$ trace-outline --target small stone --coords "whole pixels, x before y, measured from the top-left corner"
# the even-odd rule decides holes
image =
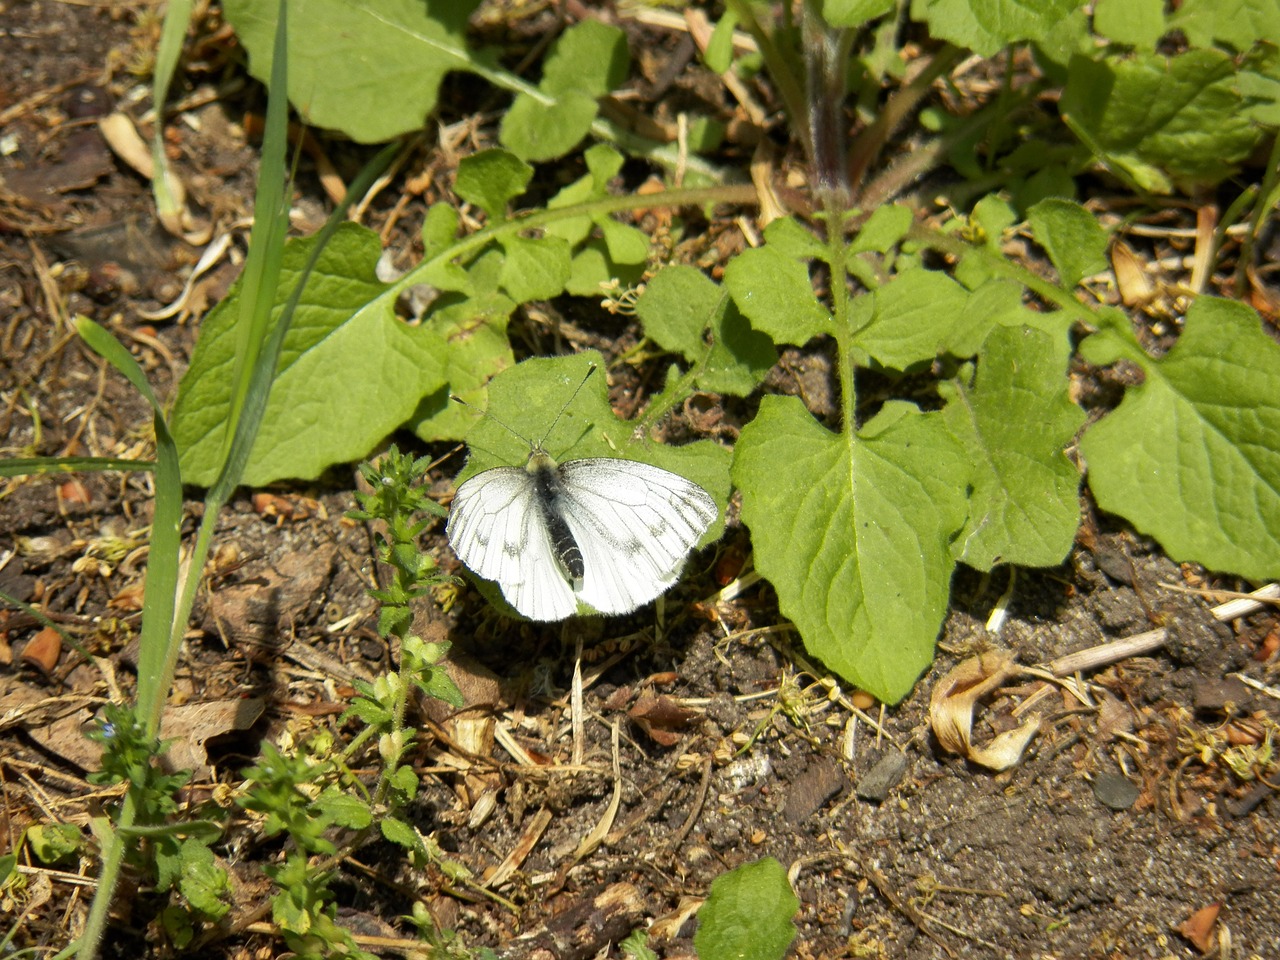
[[[858,782],[855,788],[856,796],[860,799],[879,804],[885,800],[894,787],[900,783],[909,767],[906,756],[896,749],[888,749],[871,769]]]
[[[1095,797],[1103,804],[1113,810],[1121,811],[1129,809],[1136,801],[1140,793],[1139,788],[1118,773],[1105,772],[1098,775],[1094,780],[1093,786]]]

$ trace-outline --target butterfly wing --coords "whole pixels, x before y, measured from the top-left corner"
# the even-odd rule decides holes
[[[534,620],[547,621],[564,619],[578,610],[573,590],[560,571],[545,522],[536,502],[533,480],[525,469],[501,466],[478,474],[462,484],[455,495],[446,529],[451,546],[461,562],[479,576],[497,583],[507,601],[522,615]]]
[[[564,488],[560,509],[583,555],[584,577],[576,597],[604,614],[623,614],[651,601],[674,583],[687,555],[719,515],[714,501],[701,486],[669,471],[640,462],[620,459],[599,458],[569,461],[558,467]]]

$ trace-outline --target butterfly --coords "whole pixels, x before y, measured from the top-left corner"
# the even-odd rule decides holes
[[[506,600],[522,615],[535,621],[556,621],[576,614],[580,602],[604,614],[625,614],[651,601],[675,583],[686,556],[720,515],[713,499],[701,486],[675,473],[642,462],[610,458],[587,458],[557,463],[543,448],[544,439],[530,445],[530,454],[524,467],[506,466],[486,470],[465,481],[456,491],[446,528],[450,544],[461,562],[482,578],[496,582]]]

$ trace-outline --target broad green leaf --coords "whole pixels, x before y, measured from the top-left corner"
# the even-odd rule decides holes
[[[1280,48],[1272,43],[1257,44],[1242,60],[1238,75],[1239,89],[1245,102],[1244,114],[1255,123],[1270,127],[1280,127]]]
[[[1043,38],[1056,22],[1070,13],[1077,5],[1076,0],[911,0],[911,18],[928,23],[930,36],[970,49],[984,56],[993,56],[1008,44]]]
[[[930,361],[940,353],[951,337],[956,322],[963,312],[969,295],[962,287],[942,272],[910,268],[874,293],[871,320],[856,331],[855,340],[858,347],[886,366],[902,371],[921,361]]]
[[[678,353],[693,365],[707,359],[698,374],[697,381],[701,389],[746,396],[760,383],[777,359],[777,352],[768,336],[751,328],[725,291],[696,269],[681,264],[663,268],[649,283],[635,308],[648,336],[665,349]],[[711,331],[711,347],[708,353],[705,335],[709,327]]]
[[[1092,214],[1073,201],[1057,198],[1049,198],[1039,202],[1028,211],[1028,219],[1037,242],[1045,249],[1058,271],[1062,286],[1069,288],[1075,287],[1083,277],[1104,271],[1109,267],[1106,255],[1108,236]]]
[[[501,219],[505,215],[509,203],[524,192],[533,174],[533,168],[512,154],[500,149],[488,149],[459,160],[454,190],[461,198],[480,207],[493,219]]]
[[[425,347],[429,339],[422,328],[411,328],[394,316],[394,297],[373,273],[381,248],[375,233],[350,223],[341,227],[321,256],[286,337],[275,383],[242,482],[257,486],[283,478],[313,478],[330,465],[360,459],[382,438],[408,419],[421,397],[443,386],[441,360]],[[218,474],[229,398],[227,376],[231,364],[239,285],[205,319],[191,365],[181,384],[173,416],[173,432],[180,449],[184,482],[207,486]],[[302,240],[287,244],[273,318],[289,294],[314,241]]]
[[[501,272],[501,284],[517,303],[552,298],[563,292],[570,274],[571,258],[568,244],[559,237],[547,236],[536,238],[507,235],[500,240],[505,256]]]
[[[288,0],[289,19],[294,26],[288,36],[289,98],[310,125],[339,130],[362,143],[382,142],[420,128],[435,106],[439,87],[447,72],[473,70],[476,64],[464,41],[467,23],[479,0]],[[253,0],[227,0],[221,8],[249,54],[250,73],[266,83],[270,76],[277,5]]]
[[[969,519],[952,548],[956,558],[984,572],[1001,563],[1043,567],[1060,564],[1072,545],[1079,520],[1079,473],[1063,452],[1084,420],[1084,413],[1068,399],[1066,375],[1068,352],[1065,340],[1056,342],[1049,334],[1030,328],[997,327],[982,347],[974,386],[957,381],[938,385],[948,402],[943,412],[952,434],[968,452],[972,471]]]
[[[797,933],[793,918],[801,904],[788,882],[786,870],[774,858],[765,858],[721,875],[713,881],[709,897],[698,913],[698,928],[693,941],[699,960],[782,960]]]
[[[746,250],[730,261],[725,270],[725,285],[740,310],[751,322],[753,328],[766,334],[778,343],[803,344],[816,336],[833,331],[831,316],[814,295],[807,265],[767,246]]]
[[[596,99],[571,90],[557,98],[520,93],[500,121],[499,141],[521,158],[531,161],[543,161],[558,158],[570,152],[585,137],[597,115],[598,107]]]
[[[530,443],[544,441],[547,452],[558,461],[590,457],[621,457],[653,464],[686,477],[702,485],[723,509],[728,500],[730,451],[709,440],[678,446],[666,445],[635,437],[636,424],[616,418],[609,404],[603,359],[590,352],[572,356],[528,359],[494,378],[489,384],[486,418],[475,410],[468,410],[473,425],[466,438],[470,453],[467,464],[456,480],[459,484],[477,472],[497,466],[524,466],[530,454]],[[723,529],[723,518],[714,524],[703,542],[712,542]],[[594,362],[599,369],[583,384],[588,368]],[[577,389],[577,394],[557,421],[557,415]]]
[[[874,18],[882,16],[894,9],[894,0],[823,0],[822,7],[823,18],[833,27],[857,27]]]
[[[1128,390],[1119,408],[1089,428],[1080,445],[1088,467],[1088,482],[1101,508],[1126,518],[1139,530],[1156,538],[1173,560],[1198,562],[1213,570],[1259,580],[1280,576],[1280,355],[1280,347],[1262,331],[1258,315],[1241,304],[1202,296],[1191,306],[1180,340],[1161,360],[1150,359],[1122,335],[1108,330],[1088,338],[1081,347],[1088,361],[1107,364],[1122,356],[1142,366],[1146,382]]]
[[[1233,59],[1217,50],[1201,49],[1170,58],[1150,54],[1129,59],[1096,61],[1079,55],[1071,59],[1068,81],[1059,105],[1064,120],[1102,162],[1131,178],[1141,189],[1169,194],[1175,186],[1215,185],[1233,173],[1253,149],[1262,134],[1243,111],[1244,101],[1238,88],[1237,69]]]
[[[1220,41],[1240,52],[1245,52],[1260,41],[1280,45],[1280,0],[1185,0],[1170,17],[1170,27],[1182,30],[1193,47],[1209,47]]]
[[[416,831],[403,821],[395,817],[385,817],[379,819],[379,827],[385,839],[406,849],[420,851],[424,850],[423,844]]]
[[[1094,13],[1094,30],[1114,42],[1133,46],[1143,50],[1152,50],[1166,30],[1164,11],[1164,0],[1097,0]],[[1214,5],[1220,9],[1221,2]]]
[[[743,497],[742,517],[752,533],[757,569],[775,586],[781,612],[796,624],[807,649],[840,675],[890,704],[905,696],[932,659],[934,643],[947,606],[954,561],[950,546],[965,520],[964,491],[970,475],[964,454],[948,433],[940,413],[923,414],[907,403],[892,402],[855,434],[834,434],[817,423],[797,398],[765,396],[757,416],[743,431],[736,448],[733,478]]]

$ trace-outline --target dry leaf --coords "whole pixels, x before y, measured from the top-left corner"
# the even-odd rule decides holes
[[[637,701],[628,714],[655,742],[662,746],[671,747],[681,740],[681,734],[698,715],[697,712],[682,707],[666,696],[655,697],[649,694],[644,694]]]
[[[1124,305],[1143,307],[1155,300],[1156,292],[1147,276],[1148,268],[1126,244],[1118,241],[1112,245],[1111,254],[1112,267],[1116,277],[1118,290]]]
[[[999,688],[1006,680],[1019,674],[1021,669],[1007,652],[990,652],[964,661],[951,670],[936,686],[930,699],[930,720],[939,743],[947,750],[995,771],[1007,770],[1020,762],[1024,750],[1039,729],[1040,714],[1034,714],[1020,726],[1000,734],[983,747],[972,744],[973,713],[979,700]]]
[[[1181,924],[1174,929],[1189,941],[1203,954],[1207,954],[1214,948],[1217,921],[1222,905],[1219,901],[1197,910]]]

